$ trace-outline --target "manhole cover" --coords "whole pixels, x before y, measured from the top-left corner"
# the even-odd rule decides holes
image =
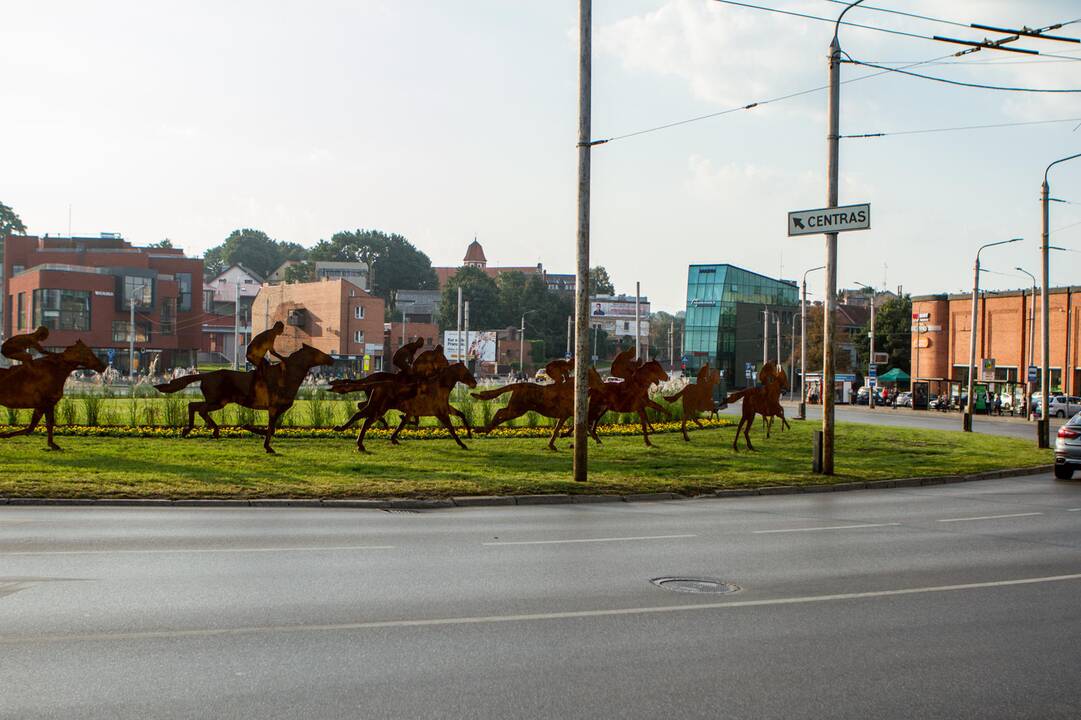
[[[651,579],[652,583],[664,589],[679,592],[702,594],[720,594],[736,592],[742,588],[734,584],[711,578],[691,577],[662,577]]]

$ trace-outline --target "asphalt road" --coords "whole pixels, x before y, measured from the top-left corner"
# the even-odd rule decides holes
[[[836,421],[954,431],[961,431],[962,415],[955,412],[946,413],[935,411],[915,411],[905,408],[876,407],[873,411],[864,406],[836,405],[835,415]],[[973,428],[975,432],[999,435],[1024,439],[1036,442],[1036,424],[1019,417],[978,415],[974,416]],[[821,405],[807,405],[807,419],[821,422]],[[1052,445],[1056,431],[1066,420],[1050,417]],[[788,418],[796,416],[798,403],[783,402]],[[740,415],[742,403],[735,403],[721,412],[732,415]]]
[[[272,508],[56,508],[0,506],[0,718],[32,718],[1072,718],[1081,715],[1081,486],[1038,477],[889,490],[685,501],[401,512]],[[685,594],[658,588],[650,579],[676,575],[711,577],[740,586],[733,594]]]

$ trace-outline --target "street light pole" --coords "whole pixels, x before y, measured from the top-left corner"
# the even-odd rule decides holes
[[[525,327],[525,317],[529,314],[537,311],[535,309],[524,312],[521,317],[520,334],[520,372],[525,373],[525,357],[524,353]]]
[[[592,0],[579,0],[579,78],[578,149],[576,269],[575,306],[575,364],[573,430],[573,479],[577,482],[586,482],[588,477],[588,403],[589,361],[588,354],[589,302],[590,171],[591,167],[591,30]]]
[[[801,302],[801,349],[800,353],[801,359],[800,385],[801,389],[801,397],[799,407],[798,419],[806,419],[806,368],[805,364],[806,350],[806,311],[807,289],[807,275],[812,272],[826,268],[823,266],[819,266],[805,271],[803,275]]]
[[[972,420],[974,405],[974,383],[976,348],[976,342],[978,323],[977,319],[980,263],[980,254],[985,248],[1022,241],[1021,238],[1012,238],[1012,239],[985,244],[978,249],[974,265],[974,275],[971,306],[970,337],[970,354],[968,367],[967,388],[968,396],[963,421],[963,431],[972,432]]]
[[[1042,328],[1041,355],[1041,415],[1037,426],[1038,448],[1050,448],[1048,411],[1049,405],[1049,295],[1049,186],[1048,177],[1050,169],[1056,165],[1080,157],[1081,153],[1055,160],[1046,167],[1041,190],[1042,216],[1041,258],[1042,268],[1041,293],[1041,324]]]

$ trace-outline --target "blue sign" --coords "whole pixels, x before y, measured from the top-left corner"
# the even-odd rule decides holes
[[[1039,368],[1031,364],[1028,368],[1027,378],[1029,382],[1036,382],[1039,378]]]
[[[112,364],[115,358],[116,350],[112,348],[108,348],[107,351],[108,364]]]
[[[869,366],[869,373],[868,373],[870,378],[874,378],[877,377],[877,370],[876,366],[872,364],[872,365]]]
[[[572,353],[570,352],[566,352],[564,358],[564,359],[569,360],[573,359],[572,358]]]

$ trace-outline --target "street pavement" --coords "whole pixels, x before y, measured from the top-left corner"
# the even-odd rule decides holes
[[[923,487],[770,497],[526,507],[465,508],[416,512],[290,508],[0,507],[0,718],[20,718],[1081,718],[1081,485],[1041,476]],[[650,581],[667,575],[711,578],[740,586],[730,595],[665,591]]]
[[[962,417],[958,412],[916,411],[906,408],[876,407],[873,411],[865,406],[837,405],[835,409],[835,419],[839,422],[851,422],[885,426],[908,427],[954,431],[961,431]],[[977,415],[973,419],[973,428],[975,432],[1019,438],[1036,442],[1036,424],[1021,417]],[[821,405],[807,405],[807,419],[821,422]],[[787,418],[794,418],[798,411],[798,402],[783,402]],[[1067,420],[1050,417],[1051,443],[1057,430]],[[741,412],[741,403],[735,403],[721,411],[726,414],[738,416]]]

